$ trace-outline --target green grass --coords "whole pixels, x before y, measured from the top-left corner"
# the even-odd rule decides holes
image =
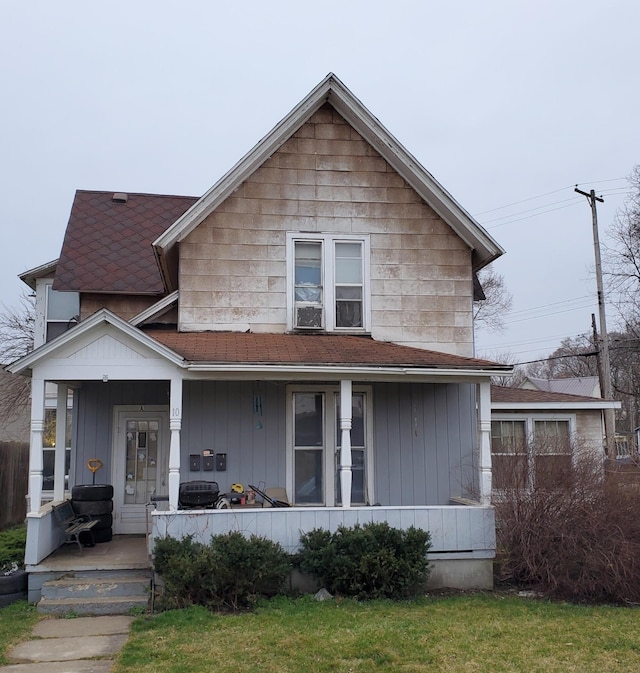
[[[30,605],[25,601],[20,601],[0,609],[0,665],[5,665],[11,663],[6,656],[8,649],[12,646],[20,642],[29,638],[33,627],[39,618],[36,612],[35,607]]]
[[[16,563],[19,567],[24,564],[24,555],[26,540],[26,526],[23,525],[10,528],[0,531],[0,571],[11,567],[12,563]]]
[[[529,673],[624,673],[640,671],[640,611],[631,608],[577,606],[493,595],[478,594],[439,598],[430,597],[414,603],[334,601],[319,603],[307,598],[290,601],[282,598],[265,605],[253,614],[217,615],[198,607],[141,617],[134,623],[130,637],[115,666],[113,673],[185,673],[199,670],[241,673],[363,673],[367,672],[494,673],[525,671]]]

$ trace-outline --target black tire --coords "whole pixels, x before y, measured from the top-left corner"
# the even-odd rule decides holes
[[[20,600],[27,600],[27,592],[14,592],[16,593],[0,595],[0,607],[4,607]]]
[[[105,528],[107,529],[95,530],[94,528],[94,541],[96,544],[108,542],[112,540],[113,535],[112,528]]]
[[[79,515],[88,515],[93,516],[111,514],[113,510],[113,500],[89,501],[82,501],[72,500],[72,506],[74,511]]]
[[[112,527],[113,523],[113,518],[112,514],[106,514],[102,515],[97,515],[90,517],[94,520],[99,521],[92,529],[94,532],[99,530],[103,530]]]
[[[98,501],[107,500],[113,498],[114,492],[113,486],[109,484],[87,484],[85,485],[77,485],[72,487],[72,500],[77,501]]]
[[[23,592],[27,592],[28,574],[25,570],[18,570],[18,571],[9,575],[0,575],[0,596]]]

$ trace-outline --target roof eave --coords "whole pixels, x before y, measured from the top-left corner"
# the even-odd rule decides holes
[[[36,291],[36,280],[39,278],[44,278],[53,277],[58,263],[60,259],[56,259],[26,271],[18,276],[21,280],[33,290]]]
[[[588,410],[621,409],[621,402],[612,400],[594,400],[594,402],[588,402],[586,401],[578,402],[496,402],[492,401],[492,410],[497,411],[539,411],[552,410],[557,411]]]

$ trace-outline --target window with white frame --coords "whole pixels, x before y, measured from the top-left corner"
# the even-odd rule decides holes
[[[45,411],[45,420],[43,436],[43,491],[54,491],[55,467],[55,456],[57,416],[57,409],[48,407]],[[67,409],[66,419],[65,444],[65,489],[67,488],[70,468],[71,422],[71,415]]]
[[[493,488],[498,491],[506,489],[523,487],[556,488],[561,485],[571,471],[573,456],[572,440],[574,421],[571,416],[562,417],[525,417],[496,419],[492,420],[491,435]]]
[[[49,341],[62,334],[79,321],[79,293],[75,292],[62,292],[54,290],[50,284],[46,286],[46,331],[45,340]]]
[[[356,332],[370,331],[369,308],[369,239],[365,236],[341,236],[329,234],[290,234],[287,239],[288,275],[289,279],[289,327],[293,329]]]
[[[340,395],[335,386],[315,387],[297,387],[291,391],[292,429],[292,439],[289,483],[292,489],[294,504],[299,505],[325,505],[332,506],[341,504],[340,467],[340,456],[342,437],[340,426]],[[352,504],[366,504],[370,498],[369,488],[371,467],[370,416],[368,405],[371,395],[363,389],[352,393],[352,427],[351,431],[352,455]]]

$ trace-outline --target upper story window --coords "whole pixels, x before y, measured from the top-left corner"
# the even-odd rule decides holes
[[[370,330],[369,309],[369,238],[364,236],[340,236],[328,234],[289,234],[287,240],[288,275],[289,281],[289,328],[353,332],[365,332]]]
[[[52,285],[46,285],[46,305],[45,309],[46,321],[46,334],[45,338],[48,342],[63,333],[78,322],[79,318],[79,293],[75,292],[62,292],[53,290]]]

